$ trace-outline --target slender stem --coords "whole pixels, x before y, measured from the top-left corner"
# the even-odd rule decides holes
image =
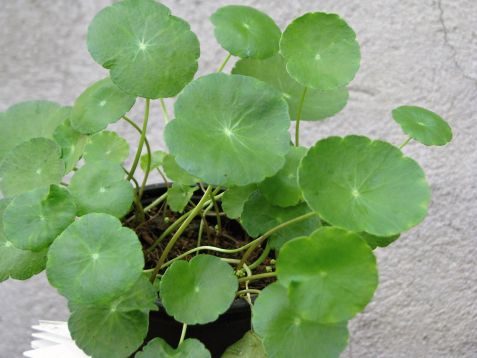
[[[268,273],[263,273],[257,274],[250,276],[239,278],[238,281],[241,282],[251,281],[258,280],[264,278],[274,277],[276,276],[276,272],[266,272]]]
[[[221,233],[222,231],[222,225],[221,221],[220,212],[217,202],[215,199],[214,195],[211,195],[211,198],[216,215],[217,225],[218,232]]]
[[[230,54],[232,53],[228,53],[227,55],[219,67],[216,72],[222,72],[226,65],[230,59],[232,55]]]
[[[161,98],[159,99],[160,103],[164,118],[164,122],[167,124],[170,120],[170,119],[165,102],[163,98]]]
[[[258,246],[270,236],[277,231],[283,228],[301,221],[303,221],[315,215],[315,212],[310,212],[287,221],[271,229],[264,234],[260,237],[250,243],[251,245],[248,249],[243,256],[239,265],[238,266],[237,270],[240,270],[250,256]]]
[[[129,173],[128,180],[130,180],[134,174],[137,168],[141,155],[144,143],[147,130],[147,126],[149,118],[150,106],[150,99],[146,99],[145,106],[144,118],[143,122],[143,126],[140,139],[139,142],[137,151],[131,169]]]
[[[261,292],[261,290],[255,289],[243,289],[245,290],[241,290],[237,291],[236,295],[238,296],[240,295],[252,293],[255,294],[260,294]]]
[[[190,213],[185,221],[180,226],[166,246],[161,256],[151,277],[151,282],[154,282],[155,278],[159,272],[167,257],[169,253],[173,247],[184,231],[187,227],[192,221],[200,212],[210,196],[212,192],[212,186],[209,185],[206,192],[200,200],[197,205]]]
[[[309,88],[305,87],[302,93],[297,111],[297,115],[295,121],[295,146],[299,146],[299,139],[300,123],[305,97],[308,89]]]
[[[405,147],[413,138],[409,136],[399,147],[399,149],[401,149]]]
[[[187,329],[187,324],[184,323],[182,329],[180,339],[178,345],[179,346],[181,345],[185,338]]]
[[[268,241],[265,248],[257,260],[250,265],[249,266],[250,269],[253,270],[258,267],[263,263],[268,256],[271,250],[271,248],[270,241]]]
[[[165,193],[155,200],[150,204],[144,208],[144,211],[145,213],[151,210],[161,203],[165,200],[167,199],[167,192]]]
[[[151,247],[150,247],[145,251],[150,252],[157,247],[157,245],[182,223],[188,216],[190,214],[190,210],[181,216],[176,220],[168,227],[163,232]]]

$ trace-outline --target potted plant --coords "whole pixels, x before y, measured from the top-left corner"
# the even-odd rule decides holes
[[[430,189],[420,165],[401,151],[412,139],[428,146],[444,145],[452,139],[451,129],[439,115],[418,106],[404,106],[394,109],[391,115],[407,136],[400,146],[358,135],[321,138],[310,148],[300,147],[300,122],[327,119],[346,107],[348,88],[360,65],[360,49],[354,32],[339,15],[316,12],[298,17],[282,31],[268,15],[248,6],[224,6],[211,15],[217,41],[228,53],[216,72],[194,79],[200,52],[198,39],[185,21],[172,15],[167,7],[152,0],[123,0],[100,11],[89,26],[87,44],[93,59],[109,71],[109,77],[94,83],[79,96],[71,108],[44,101],[22,102],[0,114],[0,188],[4,196],[0,203],[0,279],[26,279],[45,269],[50,283],[68,300],[71,315],[68,324],[75,343],[91,357],[261,357],[337,357],[345,349],[348,337],[347,322],[368,305],[379,282],[374,248],[387,246],[425,218],[430,200]],[[169,152],[151,151],[148,135],[149,109],[156,101],[162,108],[166,124],[164,140]],[[127,141],[106,127],[119,120],[127,121],[140,138],[131,167],[123,166],[130,150]],[[139,96],[145,100],[144,117],[141,127],[127,116]],[[163,177],[165,185],[148,187],[148,177],[155,170]],[[177,97],[171,120],[163,98]],[[221,73],[232,56],[239,58],[230,74]],[[292,142],[288,129],[294,120],[295,135]]]

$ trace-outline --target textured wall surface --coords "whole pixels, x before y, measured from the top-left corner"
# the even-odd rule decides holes
[[[476,206],[477,140],[477,0],[364,0],[360,1],[340,0],[305,1],[235,0],[236,3],[250,4],[266,11],[284,28],[291,19],[307,11],[337,12],[345,18],[357,32],[362,48],[362,67],[351,87],[351,95],[347,108],[336,117],[323,122],[303,124],[303,143],[309,145],[319,138],[331,134],[343,135],[353,133],[385,139],[397,144],[406,138],[391,119],[390,111],[400,104],[416,104],[431,108],[449,120],[454,130],[454,141],[446,148],[428,148],[412,142],[404,151],[417,159],[425,169],[433,190],[433,201],[428,218],[420,227],[407,233],[396,243],[386,250],[378,250],[380,270],[380,288],[366,311],[352,321],[350,347],[343,357],[384,357],[388,358],[415,357],[477,357],[477,210]],[[16,102],[31,99],[47,99],[70,105],[86,86],[107,74],[89,56],[85,44],[87,25],[98,10],[108,4],[110,0],[2,0],[0,11],[0,112]],[[39,319],[67,319],[67,311],[64,300],[48,286],[44,276],[40,275],[27,282],[9,281],[0,285],[0,357],[17,357],[28,345],[31,331],[28,327]],[[174,13],[188,20],[201,41],[202,51],[200,74],[216,69],[225,54],[215,42],[208,16],[218,7],[229,0],[166,0]],[[162,125],[157,103],[152,113],[151,138],[158,148],[163,145],[161,139]],[[116,129],[133,142],[137,141],[136,135],[123,125],[116,125]]]

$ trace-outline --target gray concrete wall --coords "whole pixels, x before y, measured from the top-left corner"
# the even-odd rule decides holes
[[[416,158],[426,170],[433,190],[433,202],[427,219],[421,226],[407,233],[391,248],[378,251],[381,284],[373,302],[351,324],[351,345],[344,357],[384,357],[388,358],[413,357],[477,357],[477,254],[476,231],[477,117],[476,93],[477,85],[477,1],[473,0],[364,0],[360,1],[340,0],[305,1],[235,0],[267,11],[283,27],[293,18],[307,11],[339,12],[355,29],[362,47],[362,63],[360,72],[351,87],[351,97],[347,108],[335,118],[319,123],[305,123],[303,127],[304,143],[310,145],[318,138],[332,134],[358,133],[399,143],[405,138],[390,116],[390,112],[395,106],[408,103],[429,107],[449,120],[455,132],[454,142],[445,148],[429,148],[413,143],[404,150]],[[85,44],[87,25],[98,10],[111,2],[107,0],[2,0],[0,10],[0,111],[17,102],[29,99],[47,99],[70,105],[86,86],[106,74],[89,56]],[[48,287],[45,277],[40,275],[27,282],[9,281],[0,285],[0,357],[16,357],[28,346],[30,330],[28,326],[40,319],[66,319],[67,313],[64,300]],[[213,38],[212,28],[207,18],[215,9],[230,0],[166,0],[174,13],[190,21],[202,44],[201,73],[215,69],[225,55]],[[152,117],[151,138],[160,139],[162,125],[156,102]],[[136,143],[136,135],[120,124],[116,129]],[[160,147],[164,144],[158,139],[154,146]]]

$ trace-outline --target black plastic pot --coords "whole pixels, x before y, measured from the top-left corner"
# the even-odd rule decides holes
[[[230,308],[215,321],[204,325],[192,325],[187,328],[186,338],[195,338],[200,340],[208,349],[211,353],[213,358],[219,358],[226,349],[228,347],[243,337],[246,332],[250,330],[251,326],[251,312],[250,307],[246,301],[239,299],[234,301]],[[160,337],[167,341],[172,347],[177,347],[180,337],[183,324],[176,321],[168,315],[160,302],[158,301],[159,311],[150,312],[149,329],[146,341],[148,341],[156,337]],[[143,201],[146,205],[165,192],[166,188],[164,184],[150,185],[146,189]]]

